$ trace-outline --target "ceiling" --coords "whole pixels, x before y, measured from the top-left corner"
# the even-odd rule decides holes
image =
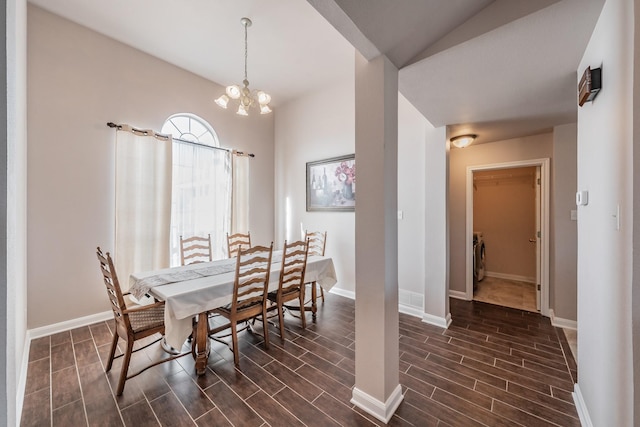
[[[355,46],[368,60],[384,53],[398,68],[400,92],[435,126],[450,125],[450,135],[472,132],[479,135],[477,144],[544,132],[557,125],[575,121],[577,114],[576,97],[577,67],[605,0],[307,0],[136,0],[29,0],[34,4],[222,85],[239,84],[243,76],[243,29],[239,18],[246,16],[253,20],[249,33],[248,78],[253,89],[263,89],[271,93],[275,108],[307,92],[353,76]]]

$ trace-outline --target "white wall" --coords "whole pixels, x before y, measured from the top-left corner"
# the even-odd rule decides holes
[[[428,184],[425,179],[425,166],[426,130],[433,126],[399,93],[398,104],[398,210],[402,212],[402,218],[398,220],[398,272],[399,300],[400,304],[418,309],[423,309],[425,279],[425,189]]]
[[[29,135],[28,162],[28,328],[34,328],[109,310],[95,256],[95,248],[99,245],[105,250],[112,250],[114,230],[114,149],[115,131],[105,125],[110,121],[159,130],[166,118],[177,112],[193,113],[208,121],[216,131],[223,146],[239,148],[257,155],[251,162],[250,193],[250,230],[255,243],[273,240],[274,209],[273,176],[273,115],[240,117],[231,110],[222,110],[212,102],[224,89],[216,84],[33,6],[28,8],[28,127]]]
[[[450,191],[449,195],[450,207],[450,290],[461,292],[466,292],[466,245],[471,243],[466,240],[466,170],[468,166],[477,166],[482,165],[552,157],[553,151],[553,137],[551,133],[470,146],[464,149],[452,148],[450,154]],[[489,247],[487,253],[487,259],[491,256]]]
[[[634,31],[632,2],[624,0],[607,0],[577,71],[579,79],[586,67],[602,67],[602,90],[594,101],[578,109],[578,189],[589,191],[589,204],[578,208],[578,363],[580,371],[577,390],[586,404],[593,426],[633,426],[633,387],[631,306],[633,169],[633,102],[633,41]],[[616,218],[618,207],[620,215]]]
[[[27,198],[26,190],[27,184],[27,94],[27,43],[26,39],[27,21],[27,7],[26,0],[8,0],[6,4],[6,43],[7,97],[7,124],[6,213],[6,268],[6,300],[1,302],[6,305],[6,332],[4,373],[6,374],[3,394],[6,398],[0,406],[0,425],[14,426],[18,422],[26,378],[19,376],[26,373],[21,369],[26,366],[28,356],[25,347],[27,324],[27,268],[26,247],[27,227],[26,220]]]
[[[425,186],[424,201],[425,207],[424,224],[425,230],[423,240],[424,248],[424,304],[423,321],[443,327],[448,327],[451,320],[449,304],[449,280],[450,242],[449,197],[448,191],[450,143],[448,141],[448,134],[446,126],[435,128],[429,124],[426,131],[425,154]]]
[[[571,210],[578,210],[575,201],[575,195],[577,184],[577,124],[573,123],[555,127],[553,135],[553,160],[551,166],[551,186],[552,190],[551,215],[551,240],[552,244],[550,248],[550,280],[553,292],[550,292],[550,303],[554,310],[554,315],[559,318],[577,320],[577,221],[571,219]]]
[[[354,239],[355,215],[350,212],[306,212],[306,162],[355,153],[355,135],[354,86],[353,77],[347,76],[344,81],[322,90],[310,93],[279,108],[276,114],[275,132],[276,150],[276,241],[279,246],[284,239],[298,238],[301,224],[308,230],[328,230],[327,251],[334,259],[339,280],[336,287],[348,292],[355,291],[355,246]],[[399,295],[401,303],[421,309],[424,290],[424,194],[425,188],[424,159],[425,131],[431,124],[399,93],[398,137],[398,209],[403,211],[403,219],[398,221]]]
[[[333,157],[355,153],[355,110],[353,70],[347,70],[345,79],[319,91],[309,93],[279,108],[275,116],[275,171],[276,229],[275,238],[276,246],[281,247],[284,240],[300,239],[301,227],[307,230],[327,230],[326,254],[334,259],[338,280],[336,287],[349,292],[355,292],[355,212],[306,212],[306,163]],[[356,178],[356,199],[357,197],[357,176]]]

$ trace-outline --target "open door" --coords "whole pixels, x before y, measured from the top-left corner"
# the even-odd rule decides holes
[[[530,240],[536,246],[535,250],[536,256],[536,308],[539,313],[541,309],[541,287],[542,249],[541,220],[542,215],[541,208],[542,205],[541,200],[541,166],[536,166],[535,193],[535,207],[536,211],[535,215],[536,227],[536,236]]]

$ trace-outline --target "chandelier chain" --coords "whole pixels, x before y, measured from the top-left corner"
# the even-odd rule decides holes
[[[247,30],[248,25],[245,22],[244,26],[245,34],[245,43],[244,62],[245,62],[244,67],[244,80],[247,80],[247,63],[248,53]]]

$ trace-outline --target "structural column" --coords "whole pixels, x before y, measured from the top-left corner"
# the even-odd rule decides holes
[[[428,130],[426,135],[425,166],[425,284],[423,321],[440,327],[447,328],[451,322],[449,303],[449,245],[448,202],[449,186],[448,181],[449,149],[446,126]]]
[[[389,420],[402,400],[401,388],[399,384],[399,347],[397,213],[398,77],[398,70],[386,57],[380,56],[369,62],[356,52],[355,69],[355,139],[357,170],[357,194],[355,235],[356,239],[355,362],[356,383],[353,392],[352,403],[384,422]]]

